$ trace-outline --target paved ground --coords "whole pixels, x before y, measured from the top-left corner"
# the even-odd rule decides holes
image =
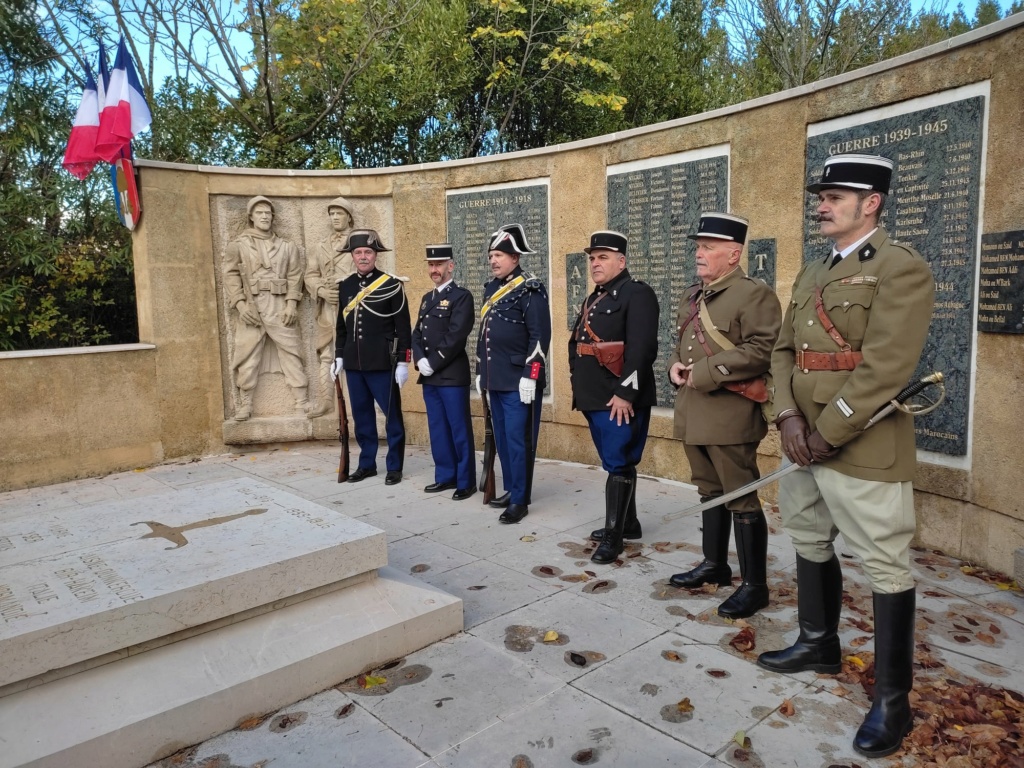
[[[388,531],[390,564],[463,598],[466,631],[353,681],[347,681],[159,763],[160,768],[327,768],[379,766],[383,768],[519,768],[584,765],[622,766],[828,768],[880,765],[971,767],[1024,765],[1020,725],[1024,712],[1024,597],[1002,578],[933,552],[914,551],[918,586],[916,727],[899,759],[868,760],[853,753],[850,742],[866,710],[873,654],[870,597],[864,578],[850,556],[843,556],[846,596],[841,632],[847,661],[841,676],[779,675],[760,670],[753,661],[759,651],[783,647],[795,638],[795,556],[774,512],[770,517],[769,572],[773,604],[746,622],[725,622],[714,611],[730,590],[688,592],[667,586],[667,578],[699,561],[699,520],[692,516],[665,524],[662,515],[698,502],[693,487],[650,477],[639,482],[638,501],[645,536],[614,566],[594,566],[585,535],[603,521],[604,474],[597,468],[551,461],[538,462],[531,515],[519,525],[498,525],[497,512],[482,506],[479,495],[460,503],[421,492],[434,479],[428,452],[411,447],[402,484],[386,488],[382,475],[357,485],[336,485],[336,445],[302,444],[286,449],[235,454],[0,495],[0,512],[39,505],[52,508],[148,494],[230,477],[253,476]]]

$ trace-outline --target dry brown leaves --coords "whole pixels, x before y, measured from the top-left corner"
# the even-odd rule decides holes
[[[754,629],[750,626],[745,626],[729,641],[729,645],[742,653],[747,653],[752,651],[756,648],[755,635]]]

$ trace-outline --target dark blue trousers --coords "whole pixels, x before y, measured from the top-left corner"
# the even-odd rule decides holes
[[[526,440],[526,428],[529,411],[529,406],[521,402],[519,392],[488,391],[495,443],[502,471],[502,479],[504,490],[510,492],[510,504],[529,504],[526,485],[527,471]],[[535,454],[540,421],[542,403],[537,400],[534,404],[534,422],[532,426],[533,445]]]
[[[382,412],[388,416],[386,427],[388,450],[386,460],[386,471],[401,471],[404,463],[405,429],[402,416],[400,391],[390,370],[371,371],[345,370],[356,440],[360,449],[358,468],[363,469],[376,469],[376,459],[378,448],[378,437],[374,401],[379,406]]]
[[[431,451],[435,466],[435,483],[456,483],[457,489],[468,489],[476,486],[476,470],[473,433],[470,413],[469,386],[437,386],[423,384],[423,395],[426,407]]]
[[[619,424],[609,418],[610,411],[585,411],[584,415],[588,422],[593,441],[601,459],[603,469],[608,473],[614,475],[627,475],[640,462],[647,439],[651,412],[650,408],[637,408],[629,424]]]

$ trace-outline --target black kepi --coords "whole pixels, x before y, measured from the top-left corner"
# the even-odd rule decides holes
[[[742,217],[722,212],[706,212],[701,214],[698,225],[697,232],[687,235],[689,239],[695,240],[702,237],[706,237],[737,242],[741,245],[745,243],[748,227],[748,220]]]
[[[807,186],[806,190],[814,195],[827,188],[842,188],[888,194],[894,165],[893,160],[880,156],[857,154],[844,154],[830,157],[825,162],[820,182]]]
[[[430,245],[426,246],[426,261],[445,261],[454,259],[453,246],[447,243],[445,244]]]
[[[607,250],[625,255],[628,241],[626,236],[616,231],[596,231],[591,235],[589,247],[583,249],[588,255],[594,250]]]

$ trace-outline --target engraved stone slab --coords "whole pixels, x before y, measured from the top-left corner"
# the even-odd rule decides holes
[[[994,333],[1024,333],[1024,260],[1024,231],[999,232],[982,235],[979,295],[978,331]]]
[[[916,377],[936,369],[944,374],[947,392],[956,394],[931,414],[915,418],[918,448],[952,456],[967,454],[969,408],[972,397],[973,324],[975,267],[978,256],[980,189],[986,97],[983,84],[932,95],[869,113],[851,116],[810,127],[807,145],[807,184],[819,180],[826,157],[847,152],[883,155],[895,161],[892,188],[881,220],[892,238],[915,247],[929,263],[936,282],[935,304],[929,335]],[[832,245],[820,236],[813,216],[818,196],[806,195],[804,261],[825,257]]]
[[[231,480],[112,504],[104,503],[13,520],[0,526],[0,659],[0,686],[91,659],[372,571],[387,564],[385,532],[255,480]]]
[[[747,266],[746,271],[749,276],[764,281],[772,290],[777,290],[776,282],[777,242],[773,237],[766,239],[754,239],[749,241],[747,245]]]
[[[627,235],[629,239],[627,263],[632,276],[648,283],[655,291],[660,304],[659,351],[655,372],[664,372],[676,341],[678,309],[686,287],[696,282],[695,244],[685,236],[695,231],[702,211],[728,211],[728,146],[719,146],[659,158],[608,166],[608,227]],[[657,375],[658,405],[671,407],[676,393],[666,375]]]
[[[587,254],[583,252],[566,254],[567,328],[571,332],[583,301],[589,295],[588,284]]]

